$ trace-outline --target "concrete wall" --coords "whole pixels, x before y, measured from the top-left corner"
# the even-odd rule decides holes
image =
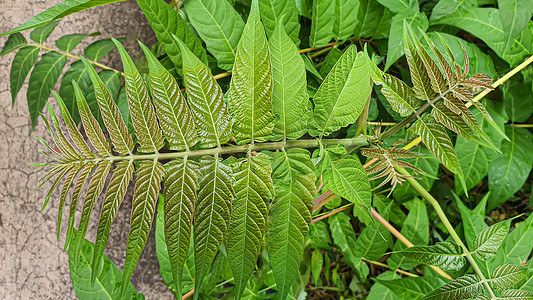
[[[41,170],[27,165],[45,160],[36,150],[41,147],[34,137],[41,137],[50,142],[50,138],[41,119],[32,133],[26,100],[27,82],[22,88],[12,109],[9,87],[9,73],[14,53],[0,58],[0,299],[71,299],[76,298],[70,279],[67,254],[62,252],[66,230],[64,217],[61,239],[56,241],[56,226],[59,194],[55,191],[47,208],[40,212],[49,185],[37,191],[38,179],[45,174]],[[132,56],[140,52],[134,40],[139,39],[149,46],[155,42],[154,34],[134,0],[102,6],[65,17],[46,42],[46,46],[55,47],[54,41],[64,34],[101,32],[103,37],[117,37],[128,36],[126,46]],[[133,276],[133,283],[137,290],[145,295],[147,299],[172,299],[173,297],[162,282],[156,257],[153,231]],[[4,32],[22,23],[44,10],[63,1],[59,0],[35,0],[31,1],[17,0],[0,0],[0,32]],[[129,226],[133,185],[132,184],[113,226],[106,254],[122,269]],[[94,242],[101,202],[101,198],[92,215],[87,237]],[[116,68],[122,68],[116,50],[102,62]],[[77,54],[82,53],[84,47],[99,37],[87,39],[72,52]],[[8,37],[0,37],[0,46],[4,44]],[[23,34],[28,37],[29,31]]]

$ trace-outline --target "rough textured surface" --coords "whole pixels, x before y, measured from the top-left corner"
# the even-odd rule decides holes
[[[32,133],[26,101],[27,82],[23,87],[17,98],[15,106],[11,108],[11,98],[9,90],[9,72],[14,53],[0,58],[0,142],[0,299],[74,299],[75,295],[70,279],[67,254],[62,252],[67,227],[63,226],[60,242],[56,240],[56,228],[58,197],[58,191],[55,192],[48,207],[42,212],[40,210],[46,195],[48,185],[37,191],[38,180],[44,173],[37,168],[29,167],[28,164],[41,161],[45,158],[35,150],[40,147],[35,137],[42,137],[49,141],[50,137],[41,119]],[[69,16],[62,20],[44,45],[54,47],[54,41],[63,34],[101,32],[103,37],[113,37],[129,36],[125,44],[132,55],[141,52],[135,46],[138,38],[148,45],[154,44],[155,38],[144,16],[134,1],[130,1],[102,6]],[[162,282],[156,257],[153,231],[132,279],[135,288],[149,299],[173,299],[172,295]],[[20,24],[49,7],[61,2],[60,0],[42,0],[30,1],[0,0],[0,32],[4,32]],[[133,185],[130,185],[130,189],[115,221],[106,253],[122,269],[125,256],[125,249],[129,226]],[[98,204],[93,212],[87,238],[94,241],[98,216],[100,209]],[[121,68],[118,53],[114,50],[109,57],[104,59],[103,63],[116,68]],[[99,37],[87,39],[72,52],[76,54],[81,53],[84,46],[97,39]],[[0,37],[0,45],[4,44],[8,37]],[[29,31],[23,34],[28,37]]]

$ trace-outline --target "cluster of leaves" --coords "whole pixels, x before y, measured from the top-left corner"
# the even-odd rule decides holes
[[[43,116],[57,148],[40,139],[53,163],[39,164],[48,168],[43,184],[55,177],[44,205],[56,187],[60,187],[58,233],[69,190],[73,187],[68,223],[67,243],[74,286],[80,298],[94,288],[104,297],[137,296],[129,281],[144,247],[155,215],[157,249],[163,278],[177,297],[194,292],[194,297],[247,298],[358,297],[372,299],[450,299],[485,298],[483,290],[493,288],[500,299],[531,299],[533,270],[529,258],[533,245],[528,237],[533,229],[533,218],[521,218],[509,235],[511,219],[488,226],[484,216],[517,193],[522,193],[533,164],[531,132],[514,124],[530,120],[533,107],[531,70],[523,70],[523,78],[513,79],[503,90],[503,103],[472,101],[476,93],[492,85],[491,77],[517,64],[533,52],[531,11],[526,1],[498,1],[498,7],[479,7],[475,1],[440,1],[432,8],[416,1],[314,0],[192,0],[174,1],[169,5],[161,0],[137,0],[159,41],[151,51],[140,43],[146,59],[133,62],[118,40],[102,40],[88,46],[82,58],[69,53],[88,35],[68,35],[56,41],[57,50],[44,54],[33,70],[27,97],[33,124],[46,104],[53,125]],[[1,54],[19,50],[13,63],[11,81],[13,101],[42,49],[52,50],[42,45],[61,17],[84,9],[114,1],[72,0],[53,7],[24,24],[4,34],[11,34]],[[123,276],[104,254],[111,226],[131,181],[135,182],[130,233]],[[460,236],[455,237],[405,182],[415,178],[443,204],[451,203],[448,213]],[[111,177],[106,189],[94,246],[84,238],[92,211],[110,173]],[[124,74],[108,69],[96,74],[97,61],[117,46],[123,60]],[[69,56],[77,59],[63,77],[56,98],[62,118],[58,118],[46,101]],[[371,208],[379,211],[385,220],[397,226],[415,247],[407,247],[398,239],[394,244],[390,230],[370,217]],[[401,122],[384,133],[366,137],[366,120]],[[440,163],[454,174],[456,195],[470,194],[468,208],[439,177],[449,177],[439,169]],[[78,228],[74,229],[75,214],[84,186],[88,187]],[[419,134],[424,145],[412,150],[394,148],[414,139]],[[425,265],[446,269],[456,280],[451,282]],[[322,222],[322,204],[336,213]],[[31,44],[18,32],[37,27],[29,36],[36,44]],[[366,171],[360,161],[365,156],[372,158]],[[392,198],[381,196],[390,181]],[[81,121],[89,144],[76,126]],[[360,146],[370,146],[357,154],[351,151]],[[397,77],[380,71],[380,63]],[[315,54],[298,48],[317,47]],[[372,186],[367,175],[373,175],[378,181]],[[487,189],[484,179],[488,173],[488,193],[478,202]],[[402,167],[413,169],[414,174],[403,173]],[[458,29],[473,33],[477,38],[469,37]],[[230,81],[220,78],[232,72]],[[377,271],[384,266],[394,271]],[[312,155],[305,148],[316,149]]]

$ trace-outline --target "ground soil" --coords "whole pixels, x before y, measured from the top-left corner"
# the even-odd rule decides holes
[[[32,132],[26,100],[27,82],[22,88],[12,108],[9,87],[9,73],[14,53],[0,57],[0,299],[76,299],[70,279],[67,254],[61,251],[66,235],[62,234],[60,240],[56,241],[56,229],[58,209],[58,192],[53,193],[51,202],[44,211],[40,210],[46,195],[49,184],[37,191],[38,179],[44,175],[41,169],[28,166],[28,164],[43,161],[44,157],[37,152],[39,145],[34,137],[41,137],[50,141],[50,136],[46,131],[44,123],[40,120]],[[69,16],[63,19],[44,45],[54,47],[54,41],[64,34],[101,32],[103,37],[116,37],[129,36],[125,44],[131,55],[141,52],[136,45],[136,38],[148,45],[155,43],[154,33],[134,0],[98,7]],[[162,282],[156,257],[154,236],[152,232],[132,279],[134,286],[149,299],[173,299],[172,295]],[[49,7],[61,2],[61,0],[0,0],[0,32],[4,32],[20,24]],[[111,237],[105,253],[122,269],[129,226],[132,192],[132,184],[111,231]],[[93,213],[87,237],[93,242],[100,209],[98,204]],[[102,62],[116,68],[122,68],[115,50]],[[99,38],[93,37],[87,39],[72,52],[76,54],[81,54],[85,45]],[[8,37],[0,37],[0,47],[4,44]],[[66,232],[65,221],[61,231]]]

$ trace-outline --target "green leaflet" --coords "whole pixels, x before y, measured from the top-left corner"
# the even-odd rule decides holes
[[[413,90],[418,98],[422,100],[430,100],[434,97],[435,93],[432,88],[432,82],[430,78],[431,77],[427,70],[426,71],[425,63],[420,53],[413,43],[418,41],[416,39],[423,34],[418,30],[419,35],[417,37],[413,32],[412,27],[405,20],[403,23],[403,38],[404,52],[408,63],[413,84]]]
[[[333,22],[331,22],[335,15],[335,0],[313,0],[312,11],[312,16],[311,31],[309,40],[312,47],[320,47],[325,45],[330,42],[333,37]]]
[[[382,225],[377,223],[368,225],[363,229],[357,239],[353,249],[354,253],[358,259],[357,263],[355,265],[356,270],[361,272],[361,268],[366,268],[365,263],[361,258],[365,258],[369,260],[377,260],[381,259],[389,247],[389,242],[391,239],[391,233]],[[385,208],[385,212],[381,212],[385,219],[389,220],[390,206]]]
[[[111,156],[112,152],[103,132],[94,116],[93,116],[83,95],[83,93],[75,81],[72,82],[75,92],[78,109],[80,113],[82,123],[87,135],[89,140],[100,156]]]
[[[77,174],[86,166],[79,165],[73,168],[67,176],[64,184],[60,194],[60,200],[58,212],[57,233],[57,240],[59,241],[61,225],[62,221],[63,212],[66,200],[71,186],[76,178]]]
[[[430,20],[432,22],[437,20],[445,16],[452,14],[456,12],[470,9],[478,6],[477,0],[464,0],[460,1],[450,0],[440,0],[435,6],[432,10]],[[452,52],[455,53],[457,52]]]
[[[306,241],[311,219],[312,203],[313,199],[316,194],[315,180],[316,182],[315,167],[311,161],[309,151],[301,149],[290,149],[292,150],[270,153],[273,159],[272,166],[272,175],[276,199],[269,212],[269,224],[266,238],[269,256],[277,286],[278,295],[279,299],[285,299],[294,281],[299,273],[299,268]]]
[[[524,128],[518,128],[506,125],[505,130],[511,141],[503,140],[501,149],[503,154],[492,162],[489,174],[489,189],[491,192],[491,196],[489,200],[489,210],[493,209],[511,197],[514,193],[520,189],[526,180],[532,167],[532,160],[531,150],[533,147],[533,135]]]
[[[172,35],[175,34],[179,39],[183,41],[192,52],[205,63],[207,63],[207,57],[205,49],[203,48],[201,40],[195,36],[178,12],[162,0],[136,0],[155,32],[159,42],[176,67],[181,67],[182,62],[178,45]]]
[[[164,141],[155,115],[154,108],[150,100],[145,83],[132,60],[123,47],[117,40],[113,39],[119,51],[124,68],[126,93],[137,140],[140,145],[138,151],[146,153],[156,152],[164,146]],[[167,86],[174,92],[179,89],[177,85],[173,86],[170,84],[165,85],[160,83],[164,79],[151,85],[151,90],[154,97],[160,99],[162,94],[168,104],[170,97],[169,92],[165,93],[156,87],[163,87]],[[171,80],[174,78],[167,73],[167,78]],[[127,128],[126,132],[121,128],[122,134],[127,135]],[[151,73],[152,74],[156,73],[154,69]],[[159,101],[154,101],[157,105]],[[158,78],[154,76],[151,78]]]
[[[358,0],[335,0],[335,19],[333,25],[333,35],[336,40],[344,40],[352,35],[357,24],[357,15],[360,4]]]
[[[396,13],[409,12],[409,13],[413,12],[417,12],[419,11],[419,7],[418,0],[378,0],[378,2],[389,9],[393,12]]]
[[[429,242],[429,222],[426,207],[424,202],[418,198],[411,201],[409,213],[402,226],[401,233],[404,236],[416,246],[427,246]],[[387,260],[387,264],[394,269],[401,268],[406,269],[410,269],[419,264],[407,261],[402,257],[396,253],[392,253],[390,257]],[[393,251],[400,251],[406,248],[404,244],[397,240]]]
[[[323,173],[323,183],[328,189],[351,202],[364,206],[368,209],[370,209],[371,199],[371,190],[367,175],[358,158],[350,155],[349,155],[337,161],[330,162],[329,165]]]
[[[116,98],[120,87],[122,78],[121,74],[114,71],[108,70],[101,70],[98,74],[103,83],[108,90],[112,98]],[[100,111],[99,104],[96,97],[95,87],[94,84],[90,84],[86,92],[86,99],[90,109],[93,114],[97,120],[99,124],[102,129],[106,129],[103,118]],[[124,100],[127,102],[126,96],[124,91]],[[123,90],[126,88],[123,84]],[[116,102],[118,107],[118,98]],[[91,82],[91,80],[88,81]]]
[[[424,299],[433,300],[444,300],[467,299],[479,295],[483,293],[483,289],[482,285],[477,276],[472,274],[469,274],[464,276],[460,277],[453,281],[433,291],[425,296]]]
[[[95,71],[93,66],[88,61],[82,57],[81,59],[89,73],[94,87],[96,99],[107,130],[111,138],[114,148],[119,154],[124,155],[132,152],[134,146],[133,142],[120,113],[117,106],[105,84]]]
[[[69,266],[72,283],[78,299],[121,299],[120,292],[122,288],[126,289],[125,296],[128,299],[137,299],[135,298],[144,299],[144,297],[136,292],[132,284],[128,282],[127,287],[121,287],[122,272],[104,253],[102,261],[98,265],[98,270],[93,269],[94,262],[93,261],[94,244],[84,238],[80,244],[73,245],[68,254]],[[93,283],[91,280],[91,274],[97,274]]]
[[[333,238],[334,243],[339,247],[343,254],[345,261],[353,268],[361,259],[355,254],[354,250],[356,242],[356,238],[355,233],[352,226],[350,222],[350,218],[346,214],[342,213],[338,213],[328,218],[328,222],[330,226],[331,234]]]
[[[379,39],[388,37],[391,19],[391,12],[377,1],[369,0],[359,0],[359,7],[357,15],[357,20],[354,31],[355,38],[368,38]]]
[[[400,278],[400,275],[392,271],[385,271],[385,272],[376,277],[376,282],[372,286],[368,295],[368,299],[394,300],[399,298],[393,293],[391,289],[381,284],[378,280],[389,280],[393,279]]]
[[[87,60],[97,61],[106,56],[110,52],[116,48],[114,42],[110,39],[104,39],[93,42],[84,50],[84,55]],[[116,38],[119,42],[123,42],[126,38]]]
[[[235,52],[244,27],[244,23],[239,15],[228,1],[208,0],[189,0],[184,2],[184,6],[189,20],[200,36],[205,42],[207,46],[207,50],[216,58],[218,66],[222,69],[228,71],[232,70],[235,57]],[[181,52],[183,56],[183,49]]]
[[[141,255],[148,238],[152,223],[155,214],[157,197],[160,189],[160,185],[164,172],[163,166],[158,161],[141,161],[140,166],[137,171],[137,178],[135,184],[130,225],[130,231],[127,244],[123,278],[122,279],[122,290],[121,294],[124,296],[125,288],[130,280],[138,260]]]
[[[321,78],[325,78],[327,75],[335,65],[344,52],[340,50],[339,49],[335,47],[330,50],[322,63],[322,64],[319,71],[320,77]]]
[[[415,112],[419,108],[422,103],[419,99],[417,99],[412,89],[401,80],[391,75],[382,72],[378,78],[377,74],[372,73],[372,79],[374,83],[382,86],[381,92],[392,106],[392,109],[400,114],[400,116],[405,117]]]
[[[95,204],[98,198],[103,190],[106,178],[109,173],[112,164],[108,161],[109,162],[104,162],[97,165],[96,169],[92,175],[88,186],[88,190],[83,203],[82,212],[78,228],[77,241],[76,243],[78,243],[85,237],[88,227],[90,216],[93,210]]]
[[[415,278],[411,277],[389,280],[382,280],[378,278],[377,282],[387,287],[400,299],[423,299],[425,295],[438,288],[442,286],[447,282],[440,276],[434,276],[426,276]]]
[[[520,300],[529,300],[533,299],[533,293],[529,292],[530,291],[517,290],[513,290],[509,289],[502,292],[500,297],[503,299]]]
[[[15,51],[28,44],[27,40],[25,38],[22,34],[18,33],[10,34],[2,49],[0,53],[0,56],[3,56],[14,51]]]
[[[184,84],[187,91],[188,103],[196,124],[200,141],[202,147],[211,147],[218,146],[227,142],[231,135],[231,122],[226,103],[224,99],[224,93],[212,75],[208,67],[205,65],[186,48],[182,42],[178,40],[183,59]]]
[[[201,178],[199,185],[198,198],[195,207],[194,218],[195,222],[194,233],[194,250],[196,275],[195,282],[195,289],[199,292],[204,278],[208,273],[211,266],[212,262],[222,243],[226,238],[226,234],[229,230],[230,216],[234,199],[234,193],[232,185],[232,172],[231,168],[223,164],[218,157],[207,156],[202,158],[200,165],[200,170]]]
[[[370,67],[362,52],[358,53],[356,48],[353,44],[345,52],[324,80],[313,98],[314,106],[314,111],[308,122],[309,127],[309,133],[313,136],[326,136],[339,129],[355,122],[362,111],[366,102],[369,97],[371,92],[370,71]]]
[[[271,176],[271,165],[264,153],[254,156],[248,151],[247,159],[239,166],[235,176],[235,182],[234,187],[236,194],[236,198],[232,204],[232,211],[230,223],[230,229],[227,241],[228,254],[231,268],[233,272],[235,283],[235,298],[239,299],[243,292],[247,282],[256,266],[257,255],[261,248],[263,238],[267,228],[268,203],[273,196],[273,188]]]
[[[61,85],[59,90],[59,94],[65,101],[66,106],[72,117],[73,121],[78,125],[81,119],[77,106],[74,88],[71,81],[75,81],[83,92],[85,93],[88,89],[91,84],[90,76],[82,61],[76,61],[70,65],[70,68],[66,71],[61,80]]]
[[[461,247],[454,243],[450,242],[441,242],[431,246],[417,246],[404,249],[395,253],[397,253],[413,261],[429,265],[431,265],[450,270],[458,270],[462,268],[466,261]]]
[[[133,161],[121,161],[117,163],[109,184],[105,193],[105,197],[103,202],[97,230],[97,234],[95,242],[94,251],[91,268],[92,270],[91,282],[94,283],[96,278],[101,261],[104,254],[104,250],[107,244],[112,224],[115,218],[126,193],[129,184],[132,179],[134,168]]]
[[[273,121],[271,97],[273,84],[272,77],[272,67],[270,63],[270,57],[267,40],[264,31],[263,26],[259,19],[259,12],[257,6],[257,0],[254,0],[250,14],[237,49],[236,57],[230,87],[229,97],[230,111],[235,118],[233,129],[236,138],[239,143],[254,142],[262,142],[268,140],[274,125]]]
[[[309,97],[306,87],[306,73],[303,59],[298,52],[298,48],[292,43],[289,37],[285,32],[281,19],[278,25],[272,34],[269,42],[273,72],[273,80],[272,103],[273,113],[279,115],[279,119],[276,120],[273,130],[274,134],[273,140],[290,139],[297,139],[307,132],[307,118],[310,113],[310,108]]]
[[[505,48],[506,44],[505,35],[499,10],[491,7],[483,7],[460,11],[437,20],[434,24],[444,24],[451,25],[470,32],[482,40],[498,54],[502,58],[512,65],[516,65],[522,61],[523,57],[529,54],[533,51],[533,47],[531,43],[532,34],[529,28],[531,25],[531,21],[527,28],[517,37],[513,40],[510,48]]]
[[[404,53],[404,47],[398,46],[402,44],[402,39],[405,33],[404,30],[404,23],[406,23],[414,29],[417,37],[421,37],[418,28],[425,32],[428,28],[428,21],[426,15],[418,12],[414,13],[406,10],[401,12],[393,17],[391,23],[389,35],[388,46],[389,51],[386,60],[385,71],[389,69]],[[424,69],[420,61],[419,68]]]
[[[489,161],[489,157],[495,153],[493,150],[482,146],[475,142],[469,141],[462,137],[458,137],[456,141],[455,148],[461,167],[464,171],[465,180],[465,184],[467,191],[474,187],[477,184],[486,176],[490,168]],[[456,191],[460,194],[465,192],[460,184],[456,182]]]
[[[465,191],[466,189],[464,186],[464,176],[452,143],[443,125],[439,124],[434,120],[428,114],[424,114],[414,123],[413,127],[415,132],[421,137],[422,141],[441,163],[453,173],[458,175]]]
[[[499,248],[507,234],[510,228],[510,219],[505,221],[499,222],[483,230],[478,234],[473,242],[472,247],[475,254],[480,260],[486,260],[496,254]]]
[[[271,39],[274,32],[275,32],[275,28],[282,22],[287,34],[295,45],[299,46],[300,42],[299,38],[300,26],[297,6],[295,1],[291,0],[258,0],[260,14],[267,34]]]
[[[503,49],[506,50],[513,46],[515,40],[527,26],[531,18],[533,11],[531,7],[532,2],[525,0],[516,0],[506,1],[498,0],[498,7],[502,22],[502,28],[504,32],[504,44]]]
[[[312,252],[311,263],[311,273],[313,277],[313,285],[318,286],[323,266],[323,256],[321,252],[317,249],[316,249]]]
[[[513,286],[522,280],[527,274],[527,268],[520,266],[506,264],[498,267],[494,269],[491,275],[491,280],[492,286],[496,289],[500,289],[502,290]]]
[[[531,89],[528,89],[528,85],[531,86],[531,82],[521,82],[517,80],[512,80],[502,88],[503,92],[505,110],[508,115],[510,120],[514,122],[526,122],[528,118],[532,115],[533,111],[533,94],[531,93]]]
[[[172,272],[172,277],[177,289],[177,297],[181,298],[182,277],[185,262],[189,252],[190,241],[193,220],[194,204],[196,201],[196,191],[198,188],[198,166],[195,162],[184,159],[175,159],[165,165],[166,177],[164,183],[164,223],[165,241],[167,245],[168,255]]]
[[[32,122],[32,128],[34,128],[38,117],[45,105],[45,103],[50,94],[50,90],[54,87],[59,77],[66,62],[66,57],[56,52],[48,52],[50,53],[43,54],[40,61],[35,66],[30,76],[27,94],[28,109],[30,113],[30,118]],[[22,79],[22,80],[19,84],[23,82],[22,74],[17,77]],[[38,51],[33,55],[37,55]]]
[[[27,46],[20,49],[15,56],[13,60],[10,72],[10,88],[12,99],[12,105],[16,104],[15,103],[16,97],[22,86],[29,72],[34,65],[36,60],[37,60],[40,48],[35,47],[31,46]]]
[[[77,12],[88,9],[93,7],[102,5],[110,3],[120,2],[125,0],[66,0],[42,12],[34,17],[23,24],[13,29],[3,33],[0,36],[2,36],[34,28]]]
[[[66,52],[70,52],[71,51],[85,39],[86,37],[99,35],[99,33],[96,33],[92,34],[71,34],[63,36],[56,40],[55,44],[56,44],[57,48]]]
[[[502,245],[496,256],[489,261],[489,266],[497,267],[504,262],[514,264],[520,264],[524,262],[530,254],[533,247],[533,240],[530,238],[533,233],[533,216],[530,215],[527,219],[519,224],[517,228],[510,232],[504,240]]]
[[[459,115],[453,112],[447,107],[445,105],[443,101],[441,101],[433,105],[431,113],[435,120],[439,122],[447,128],[469,140],[476,140],[475,138],[477,137],[473,130],[466,122],[461,115]]]
[[[459,209],[462,221],[464,234],[468,247],[468,249],[474,249],[473,245],[474,241],[478,235],[477,234],[489,226],[485,222],[485,218],[486,206],[488,198],[486,195],[473,210],[468,209],[458,197],[455,198]]]
[[[40,26],[32,31],[30,34],[30,39],[39,44],[43,44],[49,36],[54,29],[56,28],[59,23],[59,21],[53,21],[55,22],[50,22]]]

